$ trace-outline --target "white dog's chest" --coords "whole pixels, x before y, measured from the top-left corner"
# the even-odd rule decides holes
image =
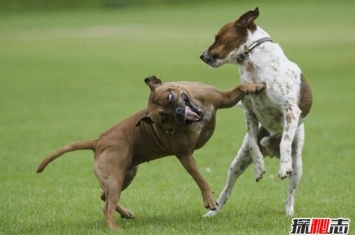
[[[279,107],[271,102],[266,95],[260,95],[253,95],[247,96],[243,99],[242,103],[246,111],[251,112],[255,115],[259,122],[269,131],[276,134],[282,132],[284,124],[283,115]]]
[[[264,66],[263,69],[256,68],[250,61],[245,61],[245,66],[241,66],[240,70],[241,80],[242,83],[258,83],[265,82],[267,86],[266,90],[262,93],[258,95],[251,95],[245,96],[242,102],[246,110],[254,114],[260,123],[269,131],[275,134],[280,134],[283,132],[284,124],[284,115],[290,107],[291,104],[297,103],[300,84],[300,70],[292,63],[286,60],[287,61],[282,61],[285,66],[278,66],[274,65]]]

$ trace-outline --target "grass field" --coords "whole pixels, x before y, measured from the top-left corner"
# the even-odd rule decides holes
[[[40,176],[35,173],[38,164],[48,153],[70,142],[98,137],[100,133],[134,112],[146,106],[149,90],[143,82],[144,78],[153,74],[167,81],[189,80],[200,81],[224,89],[232,87],[239,83],[238,69],[231,65],[211,70],[199,60],[199,55],[213,40],[213,36],[223,24],[258,6],[261,12],[257,23],[270,33],[274,40],[281,44],[288,57],[299,64],[312,87],[314,95],[314,105],[306,124],[306,142],[303,155],[304,173],[296,198],[296,217],[342,217],[355,219],[355,206],[354,169],[355,163],[354,136],[355,96],[352,90],[355,86],[355,30],[353,26],[355,1],[290,1],[252,2],[246,1],[144,6],[129,7],[113,10],[97,9],[1,13],[0,19],[0,234],[109,234],[102,212],[103,203],[99,200],[100,190],[92,169],[93,159],[91,152],[71,153],[53,163]],[[284,204],[289,182],[277,179],[278,160],[266,159],[267,174],[261,182],[256,183],[251,168],[238,180],[231,197],[221,213],[213,218],[203,219],[204,210],[198,187],[173,156],[142,165],[134,182],[123,194],[121,202],[135,214],[135,220],[122,220],[117,215],[117,222],[126,234],[226,234],[279,235],[290,233],[291,219],[285,217]],[[195,157],[202,172],[218,196],[224,184],[228,167],[240,145],[246,129],[241,109],[219,110],[217,128],[213,137],[205,147],[195,152]],[[351,224],[349,234],[355,234],[355,224]]]

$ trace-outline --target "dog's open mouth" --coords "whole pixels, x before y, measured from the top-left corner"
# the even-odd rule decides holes
[[[203,111],[195,104],[184,94],[185,110],[185,125],[200,121],[203,119]]]

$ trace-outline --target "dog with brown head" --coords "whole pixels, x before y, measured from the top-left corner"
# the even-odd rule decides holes
[[[230,194],[236,180],[246,169],[249,165],[253,164],[256,181],[260,181],[266,172],[263,157],[269,155],[280,159],[278,176],[281,180],[290,177],[290,187],[288,196],[285,204],[286,214],[291,217],[294,213],[294,200],[296,188],[302,175],[302,163],[301,156],[304,140],[304,122],[312,107],[312,94],[311,89],[300,68],[287,58],[279,44],[273,42],[269,34],[255,23],[259,15],[259,9],[256,8],[243,14],[237,19],[226,24],[217,32],[214,42],[204,51],[200,57],[209,66],[216,68],[225,64],[232,64],[238,66],[241,84],[266,82],[267,88],[261,96],[247,96],[241,102],[244,110],[248,132],[236,157],[229,168],[226,184],[218,200],[219,206],[217,210],[208,212],[205,216],[212,216],[222,209]]]
[[[130,185],[137,172],[139,164],[168,156],[175,155],[197,184],[201,192],[204,205],[207,209],[214,210],[218,207],[212,190],[200,172],[193,157],[194,150],[202,147],[210,138],[214,132],[217,109],[231,107],[238,103],[244,96],[250,93],[257,94],[265,89],[265,84],[246,84],[224,91],[198,82],[171,82],[163,83],[158,77],[152,76],[144,80],[149,87],[151,92],[148,102],[148,108],[140,111],[120,122],[104,133],[96,140],[76,142],[63,147],[48,155],[41,163],[37,170],[40,174],[49,163],[67,152],[86,149],[92,150],[95,156],[94,171],[96,176],[103,191],[101,198],[105,203],[103,210],[108,226],[112,229],[118,229],[114,216],[115,210],[124,218],[132,218],[133,214],[119,204],[121,192]]]

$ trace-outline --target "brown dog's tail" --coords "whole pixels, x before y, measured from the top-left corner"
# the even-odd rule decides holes
[[[64,154],[68,152],[79,150],[92,150],[94,151],[96,146],[97,140],[87,140],[89,141],[85,141],[75,142],[71,144],[65,146],[55,151],[50,154],[42,161],[37,170],[37,173],[41,173],[48,164],[52,161]]]

